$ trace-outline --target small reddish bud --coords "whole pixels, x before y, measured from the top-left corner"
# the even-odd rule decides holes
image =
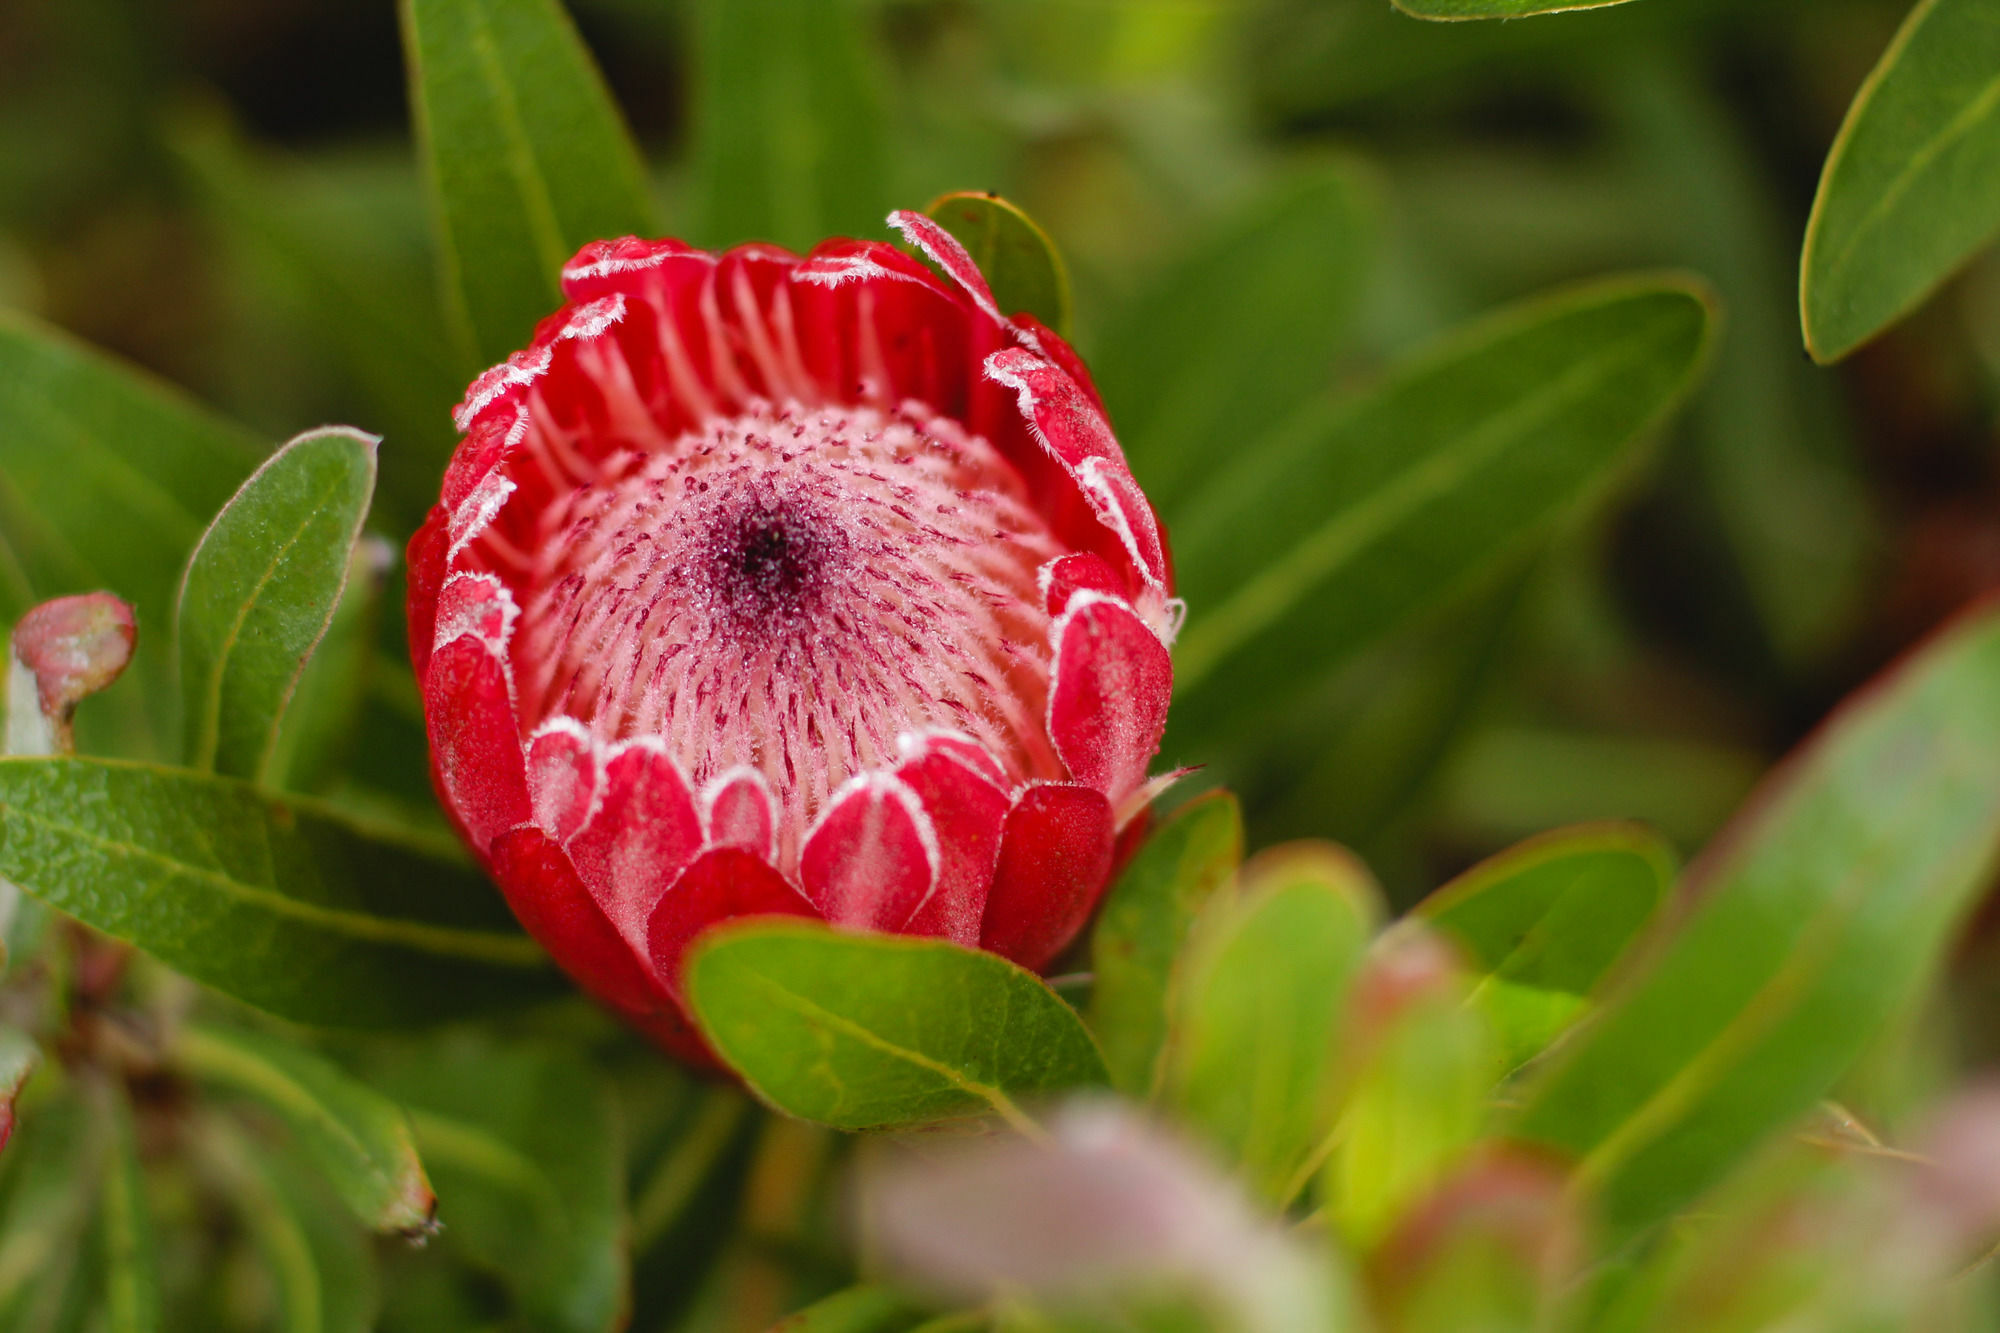
[[[136,623],[132,607],[110,593],[98,592],[60,598],[35,606],[16,624],[11,636],[8,753],[66,753],[70,747],[70,724],[77,703],[109,686],[121,675],[130,660],[136,640]],[[31,682],[35,698],[33,713],[15,692]]]
[[[891,219],[951,280],[886,244],[832,239],[803,258],[764,244],[713,254],[672,241],[615,240],[590,244],[563,271],[567,305],[542,323],[530,347],[474,381],[455,417],[464,434],[430,519],[410,544],[410,638],[431,734],[434,776],[447,808],[526,924],[585,986],[677,1051],[690,1048],[677,983],[683,952],[699,931],[728,916],[793,912],[854,929],[941,936],[1042,968],[1076,935],[1105,886],[1118,836],[1145,808],[1171,690],[1170,644],[1179,619],[1163,537],[1074,352],[1031,318],[1006,319],[964,249],[926,218],[901,212]]]

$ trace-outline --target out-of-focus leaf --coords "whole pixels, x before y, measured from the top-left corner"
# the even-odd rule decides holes
[[[871,235],[896,201],[889,196],[886,122],[878,91],[885,83],[874,47],[869,8],[853,0],[699,0],[695,17],[694,173],[699,203],[699,240],[720,246],[757,238],[803,249],[830,234]]]
[[[301,1171],[279,1156],[264,1156],[228,1127],[211,1124],[204,1127],[225,1184],[275,1291],[277,1333],[365,1333],[374,1326],[379,1300],[379,1280],[366,1233],[320,1193]]]
[[[1244,838],[1241,810],[1233,795],[1219,791],[1192,802],[1148,837],[1105,896],[1091,941],[1094,980],[1089,1017],[1115,1087],[1130,1097],[1145,1098],[1157,1090],[1177,962],[1195,919],[1212,894],[1230,880],[1243,856]]]
[[[4,1148],[11,1137],[16,1123],[16,1101],[27,1079],[40,1064],[41,1052],[39,1045],[26,1033],[11,1025],[0,1024],[0,1148]]]
[[[538,320],[561,304],[560,267],[589,240],[657,230],[643,163],[594,63],[558,0],[401,0],[404,45],[420,147],[433,191],[447,304],[479,359],[494,363],[526,344]]]
[[[1176,653],[1177,696],[1172,743],[1190,756],[1225,747],[1294,695],[1301,668],[1328,669],[1530,541],[1604,484],[1685,393],[1703,359],[1713,315],[1708,295],[1690,280],[1632,277],[1599,283],[1520,306],[1462,333],[1355,404],[1311,410],[1241,457],[1174,537],[1190,618]]]
[[[1568,1022],[1653,915],[1672,884],[1678,862],[1671,848],[1652,832],[1637,825],[1606,825],[1561,830],[1534,838],[1484,861],[1428,897],[1414,912],[1466,949],[1482,975],[1472,994],[1502,1035],[1515,1064],[1544,1047]]]
[[[933,1152],[869,1158],[860,1173],[858,1211],[867,1221],[869,1250],[887,1270],[925,1292],[988,1309],[986,1321],[967,1311],[940,1323],[953,1330],[985,1329],[994,1305],[1030,1304],[995,1321],[1008,1330],[1215,1329],[1260,1333],[1352,1327],[1320,1253],[1250,1206],[1241,1188],[1181,1140],[1116,1100],[1083,1099],[1058,1108],[1036,1138],[1002,1134],[942,1144]]]
[[[1579,1179],[1594,1191],[1613,1231],[1626,1234],[1663,1218],[1728,1172],[1757,1143],[1824,1097],[1893,1015],[1903,1012],[1934,968],[1952,927],[1988,879],[2000,839],[2000,613],[1989,607],[1958,622],[1850,703],[1752,802],[1691,877],[1691,916],[1641,976],[1620,992],[1532,1090],[1514,1128],[1519,1135],[1579,1158]]]
[[[1515,1154],[1494,1153],[1448,1178],[1413,1210],[1409,1221],[1374,1255],[1374,1287],[1379,1296],[1383,1327],[1391,1333],[1530,1333],[1562,1326],[1555,1311],[1584,1255],[1580,1225],[1561,1173],[1548,1162]]]
[[[1629,0],[1394,0],[1395,8],[1416,18],[1447,21],[1515,18],[1536,15],[1601,8],[1624,3]]]
[[[63,594],[110,589],[135,605],[140,628],[139,691],[114,691],[81,718],[85,748],[154,756],[172,744],[175,702],[168,642],[176,580],[210,516],[226,501],[263,452],[250,434],[196,406],[174,390],[19,314],[0,313],[0,615],[11,622],[35,603]]]
[[[1864,606],[1872,560],[1883,540],[1861,478],[1837,383],[1797,354],[1796,228],[1780,205],[1765,162],[1745,140],[1739,120],[1709,85],[1705,72],[1651,48],[1620,63],[1609,78],[1640,175],[1628,176],[1621,192],[1644,204],[1679,261],[1703,273],[1721,291],[1728,306],[1727,355],[1717,359],[1711,379],[1688,406],[1689,437],[1696,452],[1708,506],[1712,506],[1772,654],[1783,668],[1806,670],[1844,640]]]
[[[334,783],[354,749],[368,693],[369,674],[379,663],[376,649],[386,576],[396,557],[393,549],[379,539],[366,534],[354,546],[340,599],[321,639],[301,673],[279,729],[265,779],[270,785],[305,791],[322,791]]]
[[[925,1314],[909,1297],[891,1288],[874,1284],[861,1284],[838,1291],[787,1317],[772,1329],[770,1333],[907,1333],[925,1323]]]
[[[1304,843],[1268,851],[1245,867],[1241,892],[1213,897],[1198,926],[1181,983],[1176,989],[1167,1049],[1166,1097],[1189,1126],[1208,1140],[1262,1197],[1283,1204],[1295,1191],[1295,1176],[1324,1135],[1335,1108],[1330,1097],[1336,1041],[1349,988],[1380,910],[1367,871],[1342,850]]]
[[[1441,778],[1445,820],[1468,838],[1485,842],[1516,840],[1562,824],[1634,818],[1656,827],[1680,848],[1699,847],[1719,828],[1762,773],[1766,762],[1756,751],[1679,738],[1581,732],[1529,726],[1492,726],[1471,735]]]
[[[1374,249],[1376,224],[1373,190],[1353,163],[1331,162],[1300,170],[1196,248],[1121,312],[1103,338],[1090,364],[1137,476],[1171,523],[1193,512],[1231,458],[1331,383],[1335,356],[1357,306]]]
[[[1481,1010],[1466,1004],[1468,983],[1449,951],[1424,930],[1405,925],[1384,936],[1357,983],[1347,1033],[1357,1049],[1347,1053],[1349,1086],[1323,1177],[1323,1201],[1338,1232],[1360,1251],[1372,1250],[1466,1156],[1487,1119],[1489,1099],[1504,1069],[1496,1040]]]
[[[318,1056],[289,1042],[251,1032],[188,1026],[177,1036],[172,1054],[175,1064],[199,1080],[246,1096],[276,1115],[291,1133],[300,1151],[326,1178],[357,1219],[372,1229],[420,1237],[430,1231],[436,1200],[415,1149],[407,1115],[401,1107]]]
[[[332,1026],[387,1027],[428,1023],[545,993],[555,982],[542,954],[515,924],[499,897],[472,868],[351,822],[308,800],[263,793],[235,780],[121,761],[0,758],[0,876],[104,932],[139,946],[190,976],[286,1018]]]
[[[177,607],[177,636],[183,692],[184,754],[192,768],[260,780],[268,773],[282,718],[304,665],[328,627],[346,584],[351,556],[373,492],[377,438],[342,426],[305,432],[277,450],[222,509],[192,553]]]
[[[1820,361],[1837,360],[1905,314],[2000,230],[2000,31],[1989,0],[1920,0],[1852,105],[1828,158],[1806,237],[1801,280],[1801,303],[1807,348]]]
[[[602,1076],[581,1056],[554,1050],[488,1047],[462,1043],[407,1055],[382,1071],[379,1086],[411,1108],[419,1148],[436,1181],[444,1241],[495,1277],[514,1295],[523,1325],[556,1333],[600,1333],[623,1326],[629,1314],[629,1262],[624,1205],[624,1142],[613,1100]]]
[[[1067,269],[1053,241],[1043,229],[1019,207],[993,193],[960,191],[939,197],[925,211],[965,246],[989,284],[1003,314],[1029,313],[1067,338],[1071,314],[1071,291]]]
[[[32,1333],[61,1328],[65,1315],[99,1293],[82,1290],[90,1265],[89,1225],[94,1207],[102,1144],[95,1118],[66,1090],[36,1102],[33,1115],[26,1118],[11,1150],[3,1156],[4,1188],[0,1202],[0,1327]]]
[[[107,1153],[101,1168],[98,1227],[102,1252],[105,1324],[110,1333],[150,1333],[162,1327],[160,1273],[151,1211],[147,1202],[131,1110],[122,1090],[105,1085],[93,1096]]]
[[[357,404],[329,408],[336,418],[363,420],[392,444],[383,456],[373,525],[399,539],[414,529],[437,498],[437,478],[456,436],[445,408],[461,393],[470,372],[452,347],[433,281],[434,260],[422,186],[409,171],[406,150],[292,158],[241,143],[219,116],[191,113],[169,122],[167,141],[222,242],[233,285],[242,289],[249,319],[279,321],[308,340],[304,352],[339,391],[357,396]],[[245,377],[266,377],[262,362],[238,370]],[[252,326],[243,339],[257,338],[263,329]]]
[[[968,1115],[996,1114],[1017,1125],[1028,1123],[1018,1100],[1107,1081],[1103,1061],[1081,1019],[1038,978],[998,956],[931,939],[838,933],[812,924],[768,922],[721,928],[702,937],[687,964],[687,990],[693,1011],[711,1045],[764,1101],[794,1116],[843,1129],[904,1126]]]

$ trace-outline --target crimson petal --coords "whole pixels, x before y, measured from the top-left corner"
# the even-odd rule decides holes
[[[613,750],[604,765],[603,796],[588,823],[569,840],[567,850],[581,877],[620,932],[639,947],[645,947],[648,920],[659,900],[703,847],[702,827],[692,790],[658,738],[644,738]]]
[[[776,915],[815,918],[821,915],[801,893],[761,858],[739,848],[719,848],[703,853],[686,870],[653,910],[647,925],[648,952],[655,973],[677,1001],[682,996],[681,975],[686,950],[700,931],[721,921],[761,915]]]
[[[996,870],[983,921],[981,946],[1036,971],[1045,966],[1072,940],[1088,918],[1109,877],[1114,839],[1111,805],[1100,792],[1077,784],[1040,784],[1026,789],[1007,816]]]
[[[1055,628],[1057,648],[1049,702],[1049,730],[1058,754],[1073,776],[1118,802],[1145,782],[1147,765],[1157,751],[1164,732],[1172,686],[1171,661],[1167,649],[1126,604],[1100,594],[1080,592]]]
[[[905,924],[928,897],[938,880],[940,856],[936,831],[917,794],[897,777],[869,773],[851,781],[829,805],[805,841],[799,869],[807,895],[830,922],[865,929],[894,930]]]

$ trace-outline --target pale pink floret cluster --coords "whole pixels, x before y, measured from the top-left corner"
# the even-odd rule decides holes
[[[953,280],[881,243],[830,241],[804,258],[761,245],[715,255],[672,242],[613,241],[588,246],[563,273],[569,305],[542,325],[532,346],[474,382],[456,418],[465,436],[430,521],[411,544],[411,628],[441,796],[529,929],[588,987],[671,1046],[694,1053],[679,1011],[678,958],[695,932],[724,917],[784,911],[858,928],[941,935],[1042,967],[1080,927],[1108,877],[1119,831],[1145,808],[1171,686],[1168,650],[1178,621],[1163,539],[1074,353],[1029,317],[1004,318],[966,252],[920,214],[890,219]]]

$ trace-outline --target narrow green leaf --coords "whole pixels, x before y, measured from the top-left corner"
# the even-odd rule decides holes
[[[250,1098],[282,1120],[302,1154],[321,1172],[360,1222],[374,1229],[418,1238],[430,1232],[436,1201],[415,1148],[407,1116],[403,1109],[324,1059],[292,1043],[251,1032],[191,1026],[180,1033],[170,1054],[174,1064],[196,1079]]]
[[[1376,249],[1377,209],[1373,184],[1349,161],[1333,161],[1300,168],[1199,244],[1117,315],[1090,361],[1136,474],[1171,524],[1187,520],[1217,475],[1220,463],[1331,385],[1335,358],[1356,309]]]
[[[1643,826],[1613,824],[1560,830],[1534,838],[1473,867],[1420,903],[1414,912],[1465,948],[1482,976],[1472,995],[1504,1035],[1512,1063],[1519,1063],[1544,1047],[1581,1012],[1582,1004],[1653,916],[1675,877],[1677,860],[1669,844]]]
[[[311,801],[265,793],[233,780],[121,760],[0,758],[0,876],[87,924],[146,950],[189,976],[294,1021],[350,1027],[388,1027],[427,1023],[544,993],[555,982],[542,954],[517,928],[500,898],[473,869],[354,823]]]
[[[1628,0],[1392,0],[1397,9],[1413,17],[1430,20],[1450,21],[1516,18],[1537,15],[1603,8],[1628,2]]]
[[[419,143],[433,193],[448,310],[461,325],[470,349],[484,362],[497,362],[527,343],[537,321],[560,305],[559,270],[589,240],[658,230],[642,161],[590,55],[557,0],[400,0],[406,56]]]
[[[1337,1232],[1364,1253],[1381,1244],[1464,1158],[1485,1125],[1492,1095],[1505,1069],[1501,1051],[1481,1009],[1467,1003],[1469,985],[1453,957],[1421,928],[1406,922],[1382,938],[1357,989],[1347,1030],[1357,1049],[1349,1053],[1348,1085],[1323,1176],[1323,1200]]]
[[[283,715],[306,661],[326,631],[346,584],[351,556],[373,492],[379,439],[345,427],[330,427],[302,433],[276,451],[219,512],[191,556],[178,601],[176,623],[184,705],[184,756],[192,768],[260,780],[267,774]]]
[[[107,1152],[101,1179],[98,1220],[105,1283],[104,1312],[108,1333],[151,1333],[161,1327],[160,1274],[151,1212],[144,1194],[144,1183],[130,1107],[121,1090],[105,1085],[93,1096]]]
[[[861,1284],[838,1291],[787,1317],[774,1326],[770,1333],[909,1333],[925,1323],[924,1311],[906,1296],[891,1288],[873,1284]]]
[[[996,1114],[1018,1125],[1028,1122],[1019,1100],[1107,1081],[1103,1062],[1080,1018],[1037,977],[996,956],[936,940],[838,933],[814,924],[767,922],[728,927],[703,936],[687,967],[687,988],[692,1009],[710,1043],[764,1101],[788,1114],[846,1130],[908,1125],[968,1115]]]
[[[1072,310],[1070,281],[1065,263],[1050,236],[1017,205],[988,192],[955,192],[936,198],[925,211],[965,246],[992,289],[997,304],[1005,315],[1027,312],[1067,338]]]
[[[437,1183],[443,1242],[502,1282],[517,1303],[521,1326],[561,1333],[604,1333],[624,1326],[630,1312],[630,1266],[625,1208],[625,1150],[616,1107],[602,1075],[578,1054],[459,1041],[406,1055],[381,1071],[376,1083],[410,1107],[419,1147]]]
[[[1329,1128],[1335,1043],[1349,988],[1379,914],[1372,880],[1351,855],[1326,845],[1298,844],[1267,851],[1244,869],[1242,893],[1214,898],[1198,927],[1182,985],[1177,989],[1167,1056],[1166,1094],[1188,1125],[1210,1141],[1265,1199],[1281,1204],[1290,1198],[1295,1176]]]
[[[324,634],[305,665],[282,720],[264,777],[266,785],[302,791],[323,791],[337,784],[357,746],[372,674],[380,662],[377,649],[387,577],[397,557],[393,548],[374,535],[365,535],[354,545],[340,598]]]
[[[1311,409],[1265,443],[1246,450],[1174,538],[1190,616],[1176,653],[1175,748],[1196,757],[1275,715],[1305,662],[1316,672],[1348,657],[1526,544],[1604,484],[1686,392],[1703,360],[1713,318],[1710,296],[1691,281],[1672,277],[1612,279],[1531,302],[1472,326],[1355,404]]]
[[[1579,1181],[1595,1191],[1606,1222],[1626,1234],[1659,1220],[1719,1179],[1768,1135],[1812,1108],[1934,974],[1952,928],[1989,879],[2000,837],[2000,613],[1990,607],[1957,623],[1845,707],[1796,758],[1772,777],[1692,874],[1687,922],[1531,1090],[1515,1132],[1578,1158]]]
[[[1807,347],[1820,362],[1837,360],[1910,311],[2000,230],[2000,30],[1990,0],[1920,0],[1854,101],[1827,160],[1807,233],[1802,261],[1801,304]]]
[[[141,637],[134,672],[143,682],[138,689],[115,689],[80,717],[84,748],[155,756],[174,742],[171,654],[165,651],[177,576],[206,523],[253,467],[262,452],[250,434],[196,406],[177,391],[21,315],[0,312],[0,617],[11,622],[33,605],[59,595],[110,589],[136,606]]]
[[[277,1333],[364,1333],[375,1327],[380,1283],[368,1237],[296,1167],[282,1157],[265,1155],[231,1127],[211,1122],[203,1127],[207,1146],[277,1295]]]
[[[1244,835],[1240,805],[1232,794],[1217,791],[1191,803],[1149,836],[1106,894],[1091,940],[1094,986],[1089,1017],[1115,1087],[1130,1097],[1145,1098],[1158,1089],[1176,967],[1193,922],[1208,899],[1234,875],[1243,855]]]
[[[721,246],[759,239],[803,249],[833,234],[870,235],[879,231],[885,214],[898,204],[889,187],[887,122],[880,91],[888,81],[870,29],[871,7],[853,0],[699,0],[695,7],[693,166],[699,209],[695,231],[702,244]]]

